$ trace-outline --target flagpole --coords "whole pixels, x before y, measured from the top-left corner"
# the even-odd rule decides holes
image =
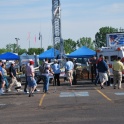
[[[29,46],[28,52],[29,52],[30,46],[30,31],[28,34]]]
[[[42,48],[42,33],[41,35],[41,50]]]
[[[29,40],[29,50],[30,48],[30,38]]]
[[[39,40],[41,40],[41,50],[42,48],[42,35],[39,31]]]

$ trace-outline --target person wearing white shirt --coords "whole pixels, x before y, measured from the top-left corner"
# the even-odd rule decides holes
[[[29,97],[33,96],[34,90],[35,90],[37,86],[36,81],[34,77],[35,75],[35,71],[33,65],[34,65],[34,61],[30,61],[30,63],[29,61],[30,65],[26,67],[27,78],[29,89]]]

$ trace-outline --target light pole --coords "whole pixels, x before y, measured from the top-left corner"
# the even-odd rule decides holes
[[[42,35],[39,31],[39,40],[41,40],[41,50],[42,48]]]
[[[17,47],[17,54],[19,49],[18,44],[18,40],[21,40],[19,38],[15,38]]]
[[[120,27],[119,31],[122,32],[124,32],[124,29],[123,29]]]

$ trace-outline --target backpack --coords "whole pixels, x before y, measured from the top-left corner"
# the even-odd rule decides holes
[[[41,74],[44,73],[45,73],[46,69],[46,63],[43,63],[39,68],[39,70]]]

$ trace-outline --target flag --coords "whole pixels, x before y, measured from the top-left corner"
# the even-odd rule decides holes
[[[30,32],[28,32],[28,35],[27,40],[30,40]]]
[[[39,39],[40,41],[40,36],[41,36],[39,31]]]

